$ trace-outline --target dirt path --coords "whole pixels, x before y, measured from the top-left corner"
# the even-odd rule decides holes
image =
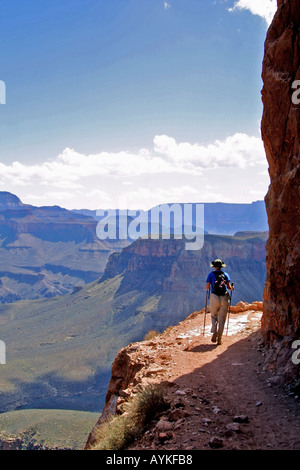
[[[177,326],[160,342],[161,352],[155,347],[155,366],[167,367],[166,373],[157,376],[153,382],[163,383],[164,379],[174,384],[168,389],[173,408],[160,417],[160,422],[146,432],[142,439],[130,449],[201,449],[205,450],[213,448],[251,450],[267,449],[274,450],[300,449],[300,401],[269,380],[271,376],[264,370],[263,350],[260,332],[260,320],[261,312],[249,311],[242,314],[232,316],[230,335],[224,338],[222,345],[217,346],[210,341],[209,324],[205,337],[201,334],[203,315],[194,315]]]

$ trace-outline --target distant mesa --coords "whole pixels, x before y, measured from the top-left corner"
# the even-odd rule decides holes
[[[20,199],[15,195],[9,192],[0,192],[0,210],[15,209],[22,208],[23,205]]]
[[[204,229],[205,233],[223,235],[234,235],[238,232],[245,232],[246,235],[252,232],[265,232],[269,229],[266,209],[264,201],[257,201],[250,204],[219,203],[203,203],[204,207]],[[97,215],[97,211],[85,209],[73,210],[74,213],[92,217],[97,221],[99,221],[101,217]],[[139,210],[141,214],[148,213],[159,206],[156,206],[148,211]],[[191,226],[195,226],[195,218],[193,218],[191,222]],[[168,231],[169,227],[164,223],[164,229]],[[173,204],[165,204],[169,206]],[[172,234],[172,226],[170,231]],[[178,205],[183,206],[183,204]]]
[[[243,238],[243,237],[247,237],[248,238],[254,236],[252,237],[257,237],[259,234],[259,232],[253,231],[239,231],[234,234],[234,237]],[[261,236],[265,237],[266,236],[268,235],[268,231],[264,231],[266,232],[261,232]]]
[[[97,225],[99,220],[96,215],[96,211],[80,210],[72,211],[56,206],[46,206],[38,207],[25,204],[15,195],[8,192],[0,192],[0,277],[2,284],[0,291],[0,303],[11,303],[16,300],[58,296],[73,292],[75,287],[99,279],[104,274],[110,255],[120,253],[122,249],[132,244],[134,240],[129,238],[113,240],[100,240],[97,236]],[[259,232],[263,234],[268,229],[265,206],[263,200],[250,204],[230,204],[220,203],[204,204],[205,238],[209,233],[230,236],[234,234],[242,238],[256,237]],[[160,233],[175,233],[175,229],[186,235],[186,229],[191,232],[191,227],[171,227],[164,223],[159,225]],[[144,245],[142,250],[147,251],[148,247]],[[165,248],[170,241],[166,240]],[[175,245],[169,244],[170,249]],[[192,225],[196,222],[191,220]]]
[[[99,278],[104,272],[108,258],[111,253],[120,251],[123,247],[129,245],[127,241],[100,241],[96,234],[97,222],[91,217],[82,214],[78,214],[58,206],[51,206],[37,207],[25,204],[16,196],[8,192],[0,192],[0,303],[10,303],[23,299],[33,299],[62,295],[73,291],[74,286],[81,282],[88,283]]]

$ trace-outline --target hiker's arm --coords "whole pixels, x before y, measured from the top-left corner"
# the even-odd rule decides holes
[[[232,283],[228,282],[227,283],[227,288],[230,290],[234,290],[234,286],[230,284]]]
[[[206,289],[208,292],[210,288],[210,284],[208,281],[206,284]]]

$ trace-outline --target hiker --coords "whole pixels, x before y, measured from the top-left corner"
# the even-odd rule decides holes
[[[210,272],[207,278],[206,287],[207,292],[211,289],[210,301],[209,305],[210,309],[212,325],[211,331],[212,335],[211,341],[220,345],[222,342],[222,336],[228,311],[229,303],[229,295],[227,289],[234,290],[234,286],[231,284],[229,274],[222,271],[222,268],[227,266],[221,259],[217,259],[211,262],[210,266],[214,268],[214,271]]]

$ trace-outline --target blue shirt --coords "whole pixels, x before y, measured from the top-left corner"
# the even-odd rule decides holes
[[[207,278],[207,282],[211,284],[212,293],[214,293],[214,289],[213,288],[215,281],[216,276],[215,275],[216,271],[212,271],[213,272],[210,272]],[[228,274],[228,273],[222,271],[218,271],[216,272],[223,273],[225,275],[226,281],[230,282],[230,278]]]

